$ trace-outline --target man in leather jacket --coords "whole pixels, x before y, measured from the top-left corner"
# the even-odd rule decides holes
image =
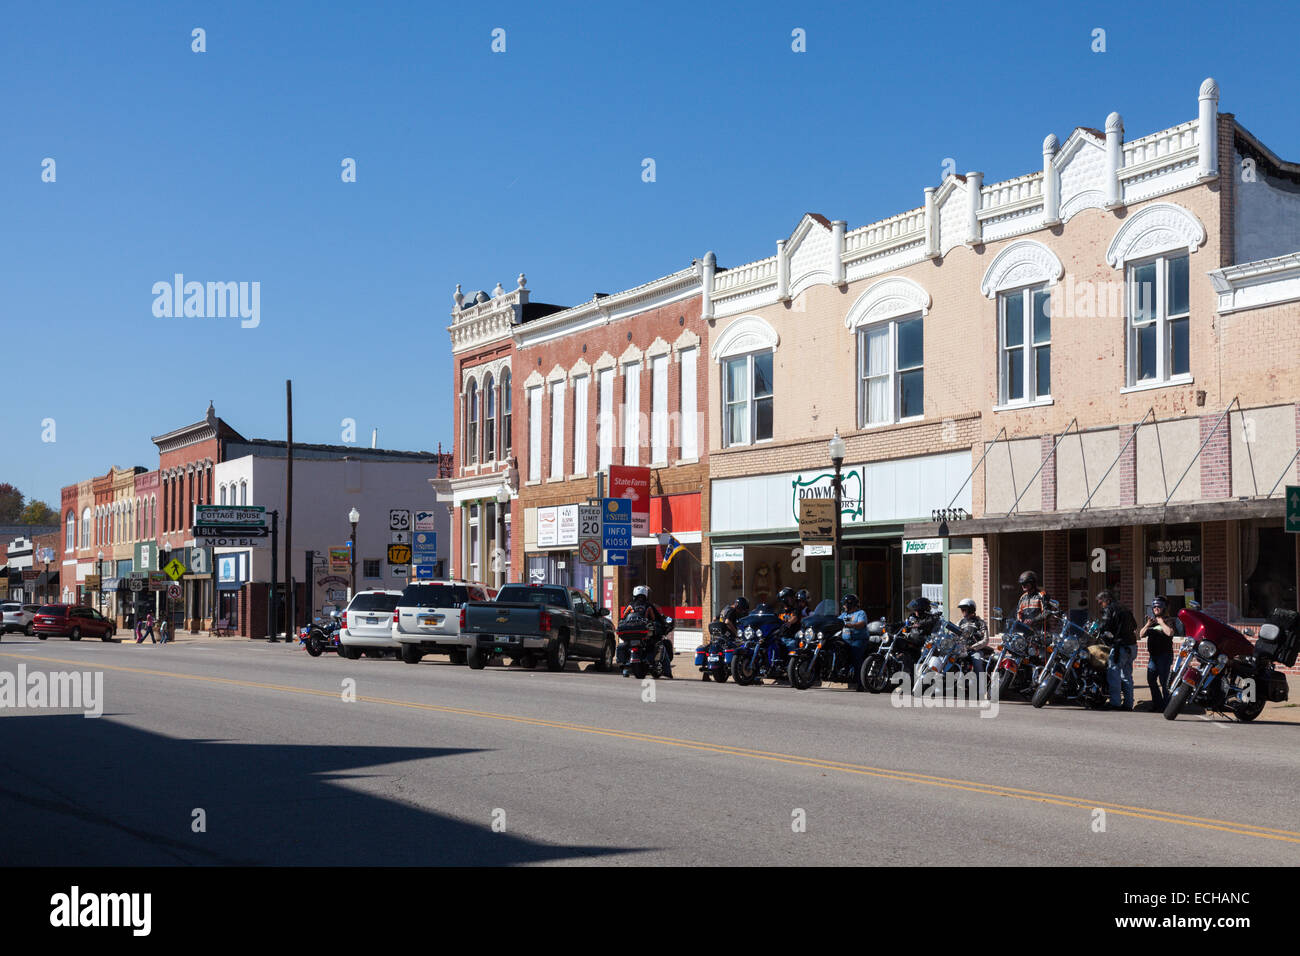
[[[976,614],[977,606],[973,599],[968,597],[957,603],[963,617],[956,623],[962,632],[967,644],[967,649],[978,672],[986,671],[990,644],[989,634],[986,622]]]
[[[1136,653],[1136,631],[1134,618],[1130,610],[1118,602],[1109,590],[1104,590],[1096,596],[1100,609],[1099,619],[1104,638],[1111,648],[1107,670],[1111,709],[1133,711],[1133,664]]]

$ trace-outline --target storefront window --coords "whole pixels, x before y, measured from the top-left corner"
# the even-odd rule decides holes
[[[1296,535],[1286,532],[1280,523],[1254,521],[1242,523],[1240,527],[1240,569],[1241,591],[1240,603],[1242,616],[1249,619],[1264,619],[1278,608],[1297,610],[1297,581]]]
[[[582,584],[575,583],[576,552],[557,550],[526,555],[527,583],[538,584],[559,585],[569,587],[582,587]],[[582,565],[581,567],[587,569],[586,574],[590,575],[590,566]]]
[[[629,554],[629,562],[623,573],[623,593],[629,596],[632,588],[644,584],[650,587],[654,603],[661,608],[701,608],[703,585],[699,544],[687,544],[685,553],[677,555],[666,571],[660,568],[659,548],[651,547],[634,548]]]
[[[944,604],[943,589],[943,555],[941,549],[936,552],[911,554],[904,552],[903,559],[901,603],[904,609],[912,600],[925,596],[936,606]]]
[[[1148,608],[1156,596],[1164,596],[1171,613],[1175,613],[1192,601],[1202,601],[1201,529],[1199,523],[1147,528],[1145,569],[1143,585],[1143,609]],[[1141,620],[1141,613],[1135,615]]]

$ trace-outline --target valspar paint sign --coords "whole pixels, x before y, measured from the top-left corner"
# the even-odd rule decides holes
[[[903,544],[903,555],[942,554],[942,538],[930,538],[928,539],[904,539]]]

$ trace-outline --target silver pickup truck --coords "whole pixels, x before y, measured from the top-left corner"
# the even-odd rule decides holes
[[[470,602],[462,606],[460,632],[474,641],[467,649],[467,663],[471,669],[481,669],[494,657],[506,657],[532,667],[543,655],[549,670],[562,671],[570,659],[593,661],[597,670],[612,670],[615,647],[615,633],[606,608],[597,608],[583,591],[555,585],[506,584],[492,602]]]

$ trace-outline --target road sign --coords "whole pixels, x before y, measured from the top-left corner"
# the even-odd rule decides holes
[[[241,548],[262,547],[268,545],[269,539],[263,536],[248,536],[236,531],[226,535],[218,536],[200,536],[195,538],[196,544],[201,547],[208,548]]]
[[[411,531],[391,531],[391,543],[398,544],[411,544]]]
[[[1300,533],[1300,486],[1287,485],[1286,490],[1286,508],[1285,531],[1293,533]]]
[[[330,548],[328,557],[329,563],[329,567],[332,572],[345,572],[349,570],[350,566],[350,548],[346,546],[342,547]]]
[[[37,569],[22,569],[22,579],[25,581],[32,581],[37,579],[40,575],[41,571]]]
[[[414,531],[436,531],[435,512],[429,511],[421,511],[417,510],[414,514]]]
[[[84,579],[82,585],[85,590],[99,590],[101,579],[100,575],[87,575]]]
[[[413,562],[418,565],[433,564],[437,562],[437,533],[426,531],[417,531],[414,535],[412,548]]]
[[[132,592],[138,592],[144,590],[147,581],[144,577],[134,577],[128,578],[128,586]]]
[[[613,566],[628,565],[628,551],[625,549],[606,550],[605,561],[607,565]]]
[[[164,591],[169,583],[167,575],[162,572],[149,572],[148,586],[151,591]]]
[[[186,567],[178,560],[174,558],[163,567],[163,572],[174,581],[179,580],[182,575],[186,573]]]
[[[589,565],[598,563],[600,559],[601,546],[599,540],[593,538],[581,539],[579,547],[579,557],[582,562]]]
[[[270,533],[270,529],[264,526],[244,525],[224,525],[202,524],[194,526],[192,530],[194,537],[267,537]]]
[[[407,565],[411,563],[412,554],[412,550],[411,546],[402,544],[390,544],[387,553],[387,557],[389,565]]]
[[[167,597],[173,601],[181,599],[182,591],[180,584],[174,583],[167,587]]]
[[[391,567],[391,572],[394,577],[403,577],[407,576],[408,568],[404,565],[395,565]]]
[[[632,503],[629,499],[615,498],[607,498],[603,500],[602,545],[605,550],[625,550],[631,548],[632,526]]]
[[[405,509],[390,509],[390,531],[407,531],[411,530],[411,514],[409,510]]]
[[[265,507],[210,505],[195,505],[194,510],[194,525],[219,525],[264,526],[266,522]]]
[[[431,564],[415,564],[415,577],[419,580],[432,580],[434,576],[434,566]]]

